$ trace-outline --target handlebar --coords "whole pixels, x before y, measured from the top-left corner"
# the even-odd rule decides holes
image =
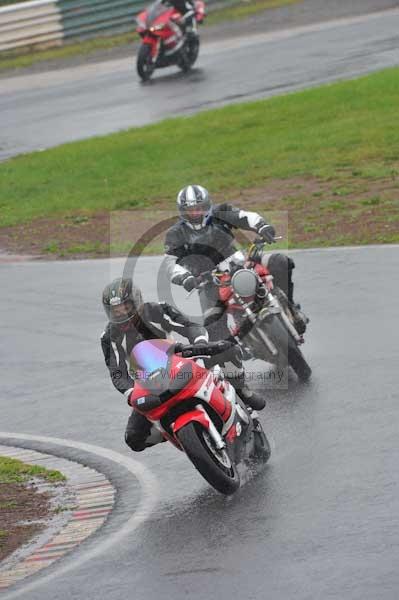
[[[211,356],[219,354],[228,350],[235,345],[234,342],[225,340],[227,341],[210,342],[202,344],[193,344],[185,345],[178,343],[174,344],[171,348],[171,353],[177,354],[181,354],[185,358],[191,358],[201,356]]]
[[[210,283],[213,281],[213,275],[212,271],[208,271],[201,273],[196,279],[198,280],[195,286],[186,296],[186,298],[189,298],[196,291],[198,291],[205,287]]]
[[[216,270],[217,272],[217,267],[213,270],[206,271],[202,273],[196,278],[197,282],[194,288],[187,294],[186,298],[189,298],[196,290],[199,291],[214,281],[214,275]],[[248,259],[250,260],[254,259],[258,252],[261,251],[261,247],[262,247],[268,243],[266,240],[260,237],[256,237],[249,247],[248,254]],[[272,243],[275,243],[283,238],[283,236],[275,236]],[[225,261],[228,262],[234,255],[237,251],[219,263],[220,264]]]
[[[260,237],[257,237],[252,243],[256,245],[264,245],[268,243],[267,241]],[[273,239],[273,243],[275,243],[278,241],[283,239],[283,236],[275,236]]]

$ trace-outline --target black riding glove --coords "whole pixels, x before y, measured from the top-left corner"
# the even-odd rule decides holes
[[[263,238],[264,241],[270,244],[274,243],[275,239],[275,234],[276,234],[275,230],[273,226],[269,224],[264,224],[259,227],[258,232],[257,232],[259,236]]]
[[[184,288],[187,292],[191,292],[193,289],[197,287],[197,283],[196,279],[193,275],[189,274],[188,273],[182,282],[182,284]]]

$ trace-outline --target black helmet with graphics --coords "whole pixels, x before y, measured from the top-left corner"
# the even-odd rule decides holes
[[[143,303],[143,299],[140,289],[133,285],[132,280],[128,278],[118,278],[113,280],[110,284],[106,286],[103,292],[102,301],[105,311],[110,322],[114,324],[120,324],[127,323],[135,317]]]
[[[208,217],[212,206],[208,190],[199,185],[188,185],[180,191],[177,197],[177,204],[180,215],[183,220],[194,229],[201,229],[206,226]]]

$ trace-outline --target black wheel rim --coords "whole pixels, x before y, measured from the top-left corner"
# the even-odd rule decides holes
[[[220,451],[216,448],[214,443],[208,432],[201,428],[200,438],[203,445],[212,459],[225,474],[234,479],[235,475],[234,468],[226,449],[220,450]]]

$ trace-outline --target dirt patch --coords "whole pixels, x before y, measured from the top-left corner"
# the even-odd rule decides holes
[[[51,514],[50,495],[47,493],[39,493],[37,489],[34,485],[19,484],[0,484],[0,561],[1,561],[21,546],[27,542],[43,528],[47,517]]]
[[[391,177],[377,180],[343,172],[332,180],[324,180],[311,177],[298,177],[285,180],[272,180],[262,187],[243,190],[232,190],[222,196],[215,193],[214,202],[226,200],[241,208],[256,210],[274,225],[289,247],[302,247],[399,242],[399,177],[394,170]],[[29,255],[38,258],[76,258],[117,256],[126,255],[135,247],[134,253],[162,254],[165,231],[177,216],[170,210],[171,202],[160,199],[152,209],[108,212],[93,214],[78,213],[50,219],[38,219],[31,223],[0,229],[0,247],[5,254],[0,255],[0,262],[5,261],[9,255]]]

